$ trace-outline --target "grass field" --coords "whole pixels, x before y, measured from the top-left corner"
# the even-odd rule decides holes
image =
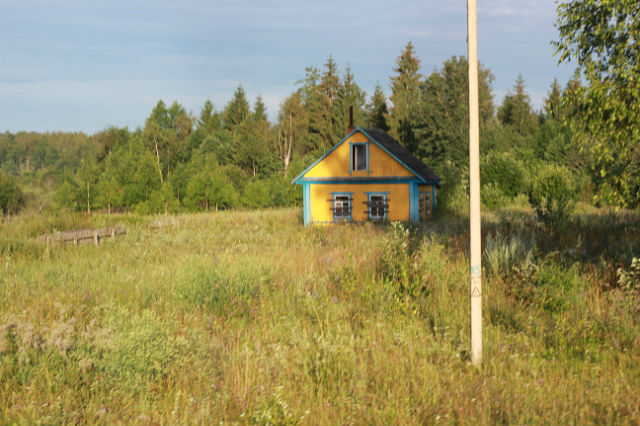
[[[252,212],[225,212],[153,218],[133,215],[47,218],[24,215],[0,223],[0,423],[34,424],[85,423],[184,424],[434,424],[557,423],[638,424],[640,420],[640,279],[630,266],[633,256],[640,256],[640,216],[634,213],[584,212],[561,230],[544,229],[525,209],[493,214],[485,219],[484,317],[485,359],[480,370],[469,365],[467,225],[463,217],[441,217],[427,225],[355,225],[303,228],[298,209]],[[34,237],[54,230],[111,225],[124,223],[128,234],[99,245],[46,245]],[[158,219],[162,227],[149,226]]]

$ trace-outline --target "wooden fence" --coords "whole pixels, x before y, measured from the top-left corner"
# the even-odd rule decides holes
[[[126,234],[126,229],[121,225],[117,225],[119,226],[96,229],[86,229],[63,231],[58,232],[52,236],[45,235],[39,238],[47,242],[73,242],[74,244],[83,243],[91,243],[98,245],[102,239],[115,237],[117,235]]]

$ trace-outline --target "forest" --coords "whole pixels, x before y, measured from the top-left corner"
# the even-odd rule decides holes
[[[424,73],[410,41],[397,58],[393,74],[389,78],[391,94],[387,100],[380,84],[370,96],[361,89],[348,65],[343,72],[331,55],[321,67],[307,67],[290,95],[282,101],[275,124],[269,121],[263,99],[248,100],[242,86],[238,86],[231,100],[220,109],[208,99],[197,114],[186,110],[177,100],[169,104],[159,99],[143,125],[135,129],[110,127],[94,134],[17,132],[0,134],[0,208],[7,215],[28,207],[35,211],[134,212],[144,214],[300,205],[301,192],[290,180],[347,134],[349,106],[353,106],[356,125],[383,128],[443,177],[443,204],[465,197],[468,184],[467,60],[453,55],[430,74]],[[640,155],[636,144],[638,128],[626,124],[638,121],[637,110],[624,101],[630,90],[622,80],[607,90],[586,64],[564,88],[552,81],[541,110],[533,109],[522,74],[517,78],[511,91],[498,104],[492,91],[492,70],[480,65],[480,84],[482,199],[485,208],[490,209],[518,198],[546,210],[545,203],[559,204],[562,211],[576,199],[597,206],[638,208],[640,185]],[[565,36],[566,45],[557,44],[559,51],[567,51],[575,44]],[[549,201],[546,192],[550,185],[556,188]]]

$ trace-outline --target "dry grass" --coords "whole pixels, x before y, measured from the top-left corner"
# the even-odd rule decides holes
[[[606,264],[570,262],[555,254],[537,252],[533,270],[485,277],[485,363],[479,371],[468,364],[468,264],[462,244],[464,229],[445,220],[404,233],[393,227],[343,226],[303,229],[297,210],[181,215],[155,231],[148,226],[152,219],[138,216],[50,219],[22,216],[0,225],[0,423],[154,423],[349,424],[640,423],[640,320],[633,301],[620,289],[603,286]],[[29,238],[69,223],[100,226],[119,221],[127,223],[128,234],[99,246],[48,246]],[[385,256],[391,246],[401,251],[395,257]],[[512,229],[498,224],[494,230]]]

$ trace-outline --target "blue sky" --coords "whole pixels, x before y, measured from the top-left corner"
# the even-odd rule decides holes
[[[116,0],[101,2],[70,0],[49,1],[0,0],[0,131],[81,131],[92,133],[113,125],[133,129],[142,125],[157,101],[162,98],[168,104],[176,100],[197,115],[207,98],[220,110],[228,102],[237,86],[242,84],[252,103],[260,93],[266,103],[270,118],[275,118],[281,100],[292,92],[307,66],[321,67],[331,54],[342,70],[349,64],[359,85],[370,95],[378,81],[387,94],[396,59],[408,41],[414,43],[423,74],[429,74],[451,55],[466,55],[466,1],[423,0],[311,1],[302,0],[226,1],[208,0],[156,1]],[[569,65],[558,66],[550,42],[558,36],[554,26],[556,5],[553,0],[478,0],[479,59],[496,76],[493,84],[496,103],[512,88],[518,73],[522,73],[534,106],[539,108],[554,78],[564,85],[574,70]]]

